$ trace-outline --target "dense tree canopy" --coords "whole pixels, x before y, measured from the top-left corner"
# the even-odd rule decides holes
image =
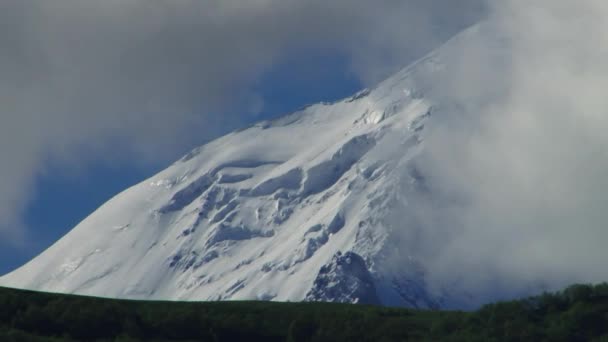
[[[86,341],[90,340],[121,341],[313,341],[503,341],[608,341],[608,284],[594,285],[574,285],[558,293],[487,305],[475,312],[439,311],[423,311],[355,305],[320,303],[224,302],[207,302],[203,303],[130,301],[41,293],[0,288],[0,341]]]

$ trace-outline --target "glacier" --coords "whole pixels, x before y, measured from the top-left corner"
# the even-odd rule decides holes
[[[231,133],[196,149],[163,171],[115,196],[79,224],[68,234],[26,265],[0,278],[0,285],[54,292],[134,299],[195,300],[262,300],[285,301],[318,300],[428,308],[457,306],[453,297],[462,295],[426,283],[425,261],[401,244],[403,230],[415,232],[415,227],[395,225],[395,212],[407,216],[415,207],[407,204],[429,194],[424,175],[416,168],[416,159],[425,152],[426,127],[450,108],[428,97],[434,86],[432,81],[451,68],[445,56],[479,31],[479,26],[473,26],[441,47],[377,85],[338,102],[315,104],[292,114]]]

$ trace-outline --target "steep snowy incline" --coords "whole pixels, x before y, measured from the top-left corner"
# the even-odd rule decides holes
[[[0,285],[39,290],[125,298],[197,300],[228,300],[251,299],[287,301],[316,300],[360,302],[421,307],[441,306],[441,296],[431,296],[424,285],[424,270],[415,258],[405,257],[398,272],[385,263],[396,248],[391,242],[392,227],[385,222],[395,204],[410,196],[411,202],[424,185],[424,179],[409,162],[423,150],[424,124],[434,116],[433,105],[424,95],[430,85],[420,81],[443,69],[442,52],[462,40],[462,36],[370,90],[366,90],[337,103],[314,105],[294,114],[227,135],[197,149],[155,176],[121,193],[101,207],[45,252],[15,272],[0,278]],[[403,185],[403,169],[411,170]],[[475,34],[476,28],[462,35]]]

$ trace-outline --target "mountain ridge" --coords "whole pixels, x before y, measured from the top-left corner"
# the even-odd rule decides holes
[[[424,176],[417,169],[414,161],[424,148],[425,128],[439,107],[427,94],[435,75],[447,68],[442,53],[478,31],[478,26],[474,26],[431,53],[372,88],[331,104],[314,104],[292,114],[230,133],[195,149],[160,173],[122,192],[103,205],[47,250],[24,266],[0,279],[0,285],[38,290],[122,298],[189,300],[235,300],[250,299],[288,301],[315,300],[356,302],[362,298],[373,298],[374,304],[428,308],[450,306],[450,299],[443,289],[430,289],[426,283],[423,262],[401,250],[394,240],[396,228],[388,217],[427,192]],[[335,287],[353,289],[352,296],[330,295],[314,284],[331,281]],[[353,277],[348,268],[335,266],[344,254],[356,262],[359,276]],[[343,270],[327,276],[324,270]],[[361,261],[365,264],[367,275],[361,269]]]

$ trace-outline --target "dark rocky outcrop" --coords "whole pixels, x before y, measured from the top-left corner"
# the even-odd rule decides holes
[[[312,288],[306,296],[306,301],[317,301],[379,305],[381,304],[376,292],[373,279],[362,257],[354,252],[347,252],[343,254],[338,252],[329,263],[321,267],[320,271],[315,280]]]

